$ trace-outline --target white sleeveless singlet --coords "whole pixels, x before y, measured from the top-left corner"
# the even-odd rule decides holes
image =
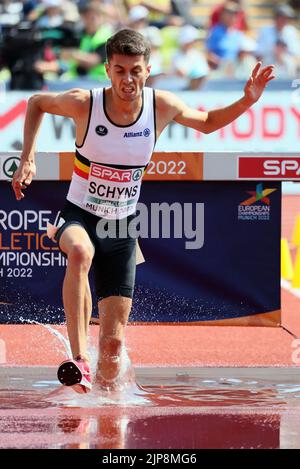
[[[91,90],[90,113],[86,133],[82,145],[76,145],[76,153],[72,178],[68,193],[67,200],[85,210],[103,218],[112,219],[122,219],[134,213],[139,197],[142,178],[147,165],[151,158],[156,140],[155,103],[155,90],[145,87],[143,91],[143,103],[139,116],[131,125],[121,126],[114,123],[107,114],[105,106],[105,89],[99,88]]]

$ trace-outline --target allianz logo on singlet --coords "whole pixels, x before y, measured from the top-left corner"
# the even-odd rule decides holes
[[[149,137],[151,132],[150,129],[147,128],[143,130],[145,131],[137,132],[125,132],[123,138],[140,137]]]

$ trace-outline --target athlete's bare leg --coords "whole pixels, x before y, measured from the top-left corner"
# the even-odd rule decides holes
[[[97,369],[97,380],[104,385],[106,380],[109,383],[117,377],[120,371],[121,363],[120,359],[121,351],[124,340],[125,329],[131,309],[132,301],[130,298],[117,296],[111,296],[100,301],[98,305],[99,309],[100,332],[99,337],[99,355]]]
[[[68,259],[68,263],[63,285],[63,300],[67,324],[67,329],[72,352],[74,358],[82,358],[88,360],[87,347],[87,335],[88,325],[91,314],[91,301],[90,290],[88,284],[88,274],[94,253],[94,248],[85,230],[78,225],[70,225],[63,233],[60,239],[60,247],[64,253],[66,253]]]
[[[87,280],[85,292],[84,303],[85,327],[85,330],[87,338],[88,337],[89,327],[90,322],[92,313],[92,300],[89,282],[88,278]]]

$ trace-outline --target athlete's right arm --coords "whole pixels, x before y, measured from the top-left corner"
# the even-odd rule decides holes
[[[23,146],[20,164],[13,177],[12,186],[17,200],[21,200],[24,196],[23,190],[31,183],[32,179],[36,172],[35,161],[35,146],[39,129],[41,124],[44,113],[48,113],[72,118],[76,121],[83,112],[84,107],[89,97],[89,90],[73,89],[63,93],[39,93],[35,94],[29,98],[26,112],[23,136]]]

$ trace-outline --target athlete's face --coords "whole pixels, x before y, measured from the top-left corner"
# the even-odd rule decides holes
[[[106,70],[112,84],[113,89],[120,99],[127,101],[132,101],[140,97],[146,81],[150,73],[150,66],[145,61],[144,56],[130,56],[115,54],[106,65]]]

